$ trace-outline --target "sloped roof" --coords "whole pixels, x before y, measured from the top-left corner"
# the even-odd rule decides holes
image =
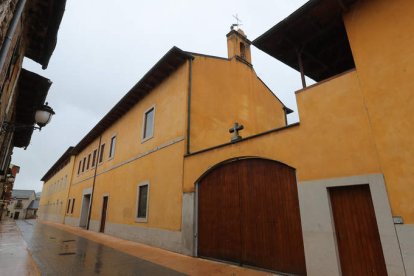
[[[46,173],[42,178],[41,181],[48,181],[55,173],[55,171],[59,170],[59,167],[64,165],[61,164],[63,163],[71,157],[74,147],[70,146],[64,153],[53,165]]]
[[[158,61],[130,91],[116,104],[74,148],[73,154],[77,154],[98,137],[102,133],[125,114],[137,103],[174,72],[189,59],[193,59],[192,55],[174,46]]]
[[[45,103],[45,100],[52,82],[50,80],[28,70],[22,69],[17,84],[17,91],[18,91],[16,107],[16,114],[15,121],[16,125],[22,125],[26,126],[35,124],[35,114],[37,109]],[[13,143],[14,147],[26,147],[29,145],[33,131],[33,128],[24,127],[26,128],[16,128],[14,132]]]
[[[43,69],[47,68],[51,56],[56,46],[58,30],[65,10],[66,0],[33,0],[28,2],[26,8],[27,20],[25,33],[27,41],[25,56],[41,64]]]
[[[39,207],[40,200],[38,199],[34,200],[33,199],[27,208],[28,209],[38,209]]]
[[[12,192],[12,198],[23,199],[27,199],[31,197],[36,192],[33,190],[17,190],[13,189]]]
[[[304,74],[316,81],[320,81],[355,67],[350,47],[345,28],[342,18],[342,14],[357,0],[310,0],[305,4],[285,19],[257,38],[252,42],[256,47],[296,70],[300,71],[298,60],[298,52],[301,53]]]

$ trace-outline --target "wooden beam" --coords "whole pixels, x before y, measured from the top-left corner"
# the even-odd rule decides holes
[[[306,82],[305,78],[303,65],[302,58],[302,52],[301,50],[297,50],[297,53],[298,63],[300,71],[302,84],[303,88],[306,88]]]

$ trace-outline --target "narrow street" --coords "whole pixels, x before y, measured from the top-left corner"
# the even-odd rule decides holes
[[[229,264],[191,257],[152,247],[75,227],[49,222],[40,222],[36,220],[13,220],[7,218],[0,222],[0,259],[1,275],[63,275],[180,275],[253,275],[274,275],[270,273]]]
[[[16,220],[17,225],[42,275],[104,275],[185,275],[178,272],[144,260],[136,258],[103,245],[45,224],[38,223],[34,220]]]

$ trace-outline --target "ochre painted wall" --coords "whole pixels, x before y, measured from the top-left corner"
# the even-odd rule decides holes
[[[182,172],[184,149],[184,142],[182,141],[151,153],[139,159],[103,174],[98,176],[96,180],[94,196],[94,207],[92,211],[91,219],[100,221],[101,217],[103,196],[108,195],[107,223],[116,223],[134,225],[142,227],[153,227],[171,230],[180,230],[181,226],[182,182]],[[137,214],[137,191],[138,185],[144,182],[149,182],[149,193],[148,218],[147,222],[136,222],[135,218]]]
[[[182,170],[185,142],[188,81],[188,64],[185,64],[147,95],[126,114],[103,133],[101,143],[105,145],[103,162],[98,165],[92,209],[91,220],[100,220],[102,205],[102,197],[107,194],[109,198],[107,216],[107,223],[118,223],[131,224],[144,227],[155,227],[173,230],[179,230],[181,223]],[[95,168],[90,167],[90,169],[78,175],[79,161],[97,149],[99,144],[99,139],[97,139],[76,156],[72,184],[69,197],[76,198],[73,217],[80,217],[81,202],[84,190],[92,187]],[[135,222],[137,195],[137,185],[146,180],[150,181],[149,198],[149,216],[147,222]],[[154,136],[143,143],[142,136],[143,116],[146,111],[155,105]],[[116,135],[115,156],[109,159],[110,141],[113,135]]]
[[[48,220],[52,220],[62,222],[66,213],[67,207],[68,196],[74,164],[75,157],[71,155],[69,163],[65,166],[48,180],[43,184],[42,192],[40,200],[39,207],[38,215],[40,219]]]
[[[393,215],[403,217],[405,223],[414,223],[414,148],[413,144],[414,138],[414,99],[413,95],[414,87],[414,22],[413,18],[414,10],[414,2],[410,0],[387,1],[382,0],[374,1],[360,1],[345,15],[344,20],[355,62],[361,88],[368,113],[381,168],[384,175]]]
[[[369,122],[359,85],[356,71],[352,71],[327,81],[310,87],[297,93],[298,108],[301,120],[300,125],[288,128],[231,145],[191,156],[185,157],[184,178],[184,192],[194,191],[195,184],[199,177],[213,166],[221,162],[235,157],[252,156],[259,156],[279,161],[296,168],[298,181],[339,177],[375,173],[380,172],[375,146],[372,139],[372,134],[369,127]]]
[[[254,70],[249,66],[239,61],[234,58],[230,60],[195,55],[192,72],[191,117],[190,151],[192,152],[229,142],[231,137],[229,130],[236,122],[243,124],[245,129],[239,133],[244,137],[286,125],[283,105],[276,97],[258,78]]]

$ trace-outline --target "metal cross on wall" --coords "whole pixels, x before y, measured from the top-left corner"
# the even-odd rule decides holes
[[[233,134],[231,138],[231,142],[236,142],[242,139],[243,138],[239,135],[239,131],[244,129],[244,126],[240,124],[240,126],[238,122],[235,122],[233,127],[229,129],[229,132]]]

